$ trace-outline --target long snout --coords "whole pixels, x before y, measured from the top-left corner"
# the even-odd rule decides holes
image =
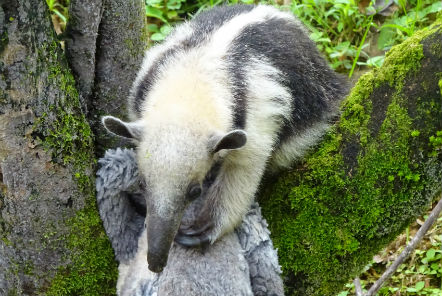
[[[147,232],[148,250],[147,254],[148,268],[153,272],[158,273],[162,271],[166,265],[170,248],[176,234],[178,230],[184,209],[180,209],[171,213],[169,217],[161,217],[153,213],[149,214],[147,220]]]

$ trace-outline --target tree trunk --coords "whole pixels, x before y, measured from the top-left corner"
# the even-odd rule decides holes
[[[442,15],[432,29],[419,32],[402,44],[391,49],[382,68],[364,75],[359,81],[343,104],[341,117],[317,147],[313,148],[307,157],[291,170],[277,177],[268,177],[259,198],[264,217],[268,220],[273,239],[284,271],[288,295],[334,295],[342,289],[343,285],[356,276],[387,243],[391,241],[412,221],[426,210],[442,187]]]
[[[124,110],[127,93],[141,60],[146,43],[143,1],[134,0],[130,1],[106,0],[102,5],[109,10],[101,16],[101,1],[90,1],[72,0],[77,6],[72,11],[66,43],[70,60],[81,97],[77,91],[76,85],[52,27],[47,6],[44,0],[2,0],[0,8],[0,227],[0,295],[111,295],[115,293],[116,266],[112,249],[102,228],[95,204],[94,172],[95,166],[93,135],[84,112],[89,110],[89,118],[95,124],[99,111],[111,113],[114,109]],[[111,93],[119,97],[118,103],[110,103]],[[99,26],[103,36],[97,41],[97,31]],[[115,42],[111,47],[107,42]]]
[[[116,147],[129,144],[128,142],[110,135],[101,125],[101,116],[111,114],[120,118],[127,119],[126,101],[131,87],[141,63],[147,44],[147,37],[144,2],[139,0],[72,0],[70,8],[70,19],[67,31],[67,54],[74,73],[83,103],[84,108],[87,112],[87,117],[95,135],[96,155],[101,156],[107,148]]]

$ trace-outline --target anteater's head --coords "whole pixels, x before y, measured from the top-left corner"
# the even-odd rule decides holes
[[[137,147],[137,158],[139,169],[146,182],[147,192],[146,197],[147,213],[146,217],[148,248],[147,258],[150,271],[161,272],[167,263],[168,253],[178,229],[185,210],[189,204],[200,196],[203,190],[202,185],[212,166],[216,163],[220,162],[224,154],[229,150],[241,148],[246,142],[246,133],[241,130],[234,130],[229,132],[211,131],[204,126],[192,125],[161,124],[159,125],[149,124],[142,121],[128,123],[111,116],[104,116],[102,121],[107,130],[116,135],[135,140]]]

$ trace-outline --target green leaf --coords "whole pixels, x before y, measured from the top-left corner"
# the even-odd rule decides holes
[[[163,0],[146,0],[145,2],[147,7],[148,6],[155,6],[157,7],[162,6],[163,2]]]
[[[57,9],[53,9],[53,11],[62,21],[66,23],[66,21],[67,21],[65,16],[58,11]]]
[[[417,291],[418,291],[422,290],[425,286],[425,282],[423,281],[419,281],[421,282],[417,282],[415,287]]]
[[[437,251],[433,249],[429,249],[426,253],[426,256],[427,260],[431,261],[431,258],[432,260],[435,256],[436,252]]]
[[[393,45],[395,40],[396,33],[395,30],[389,27],[381,27],[378,39],[378,49],[383,50]]]
[[[411,132],[411,136],[414,137],[416,137],[420,135],[420,131],[418,130],[414,130]]]
[[[169,20],[177,17],[178,15],[177,11],[173,10],[168,12],[167,13],[167,17]]]
[[[164,40],[165,36],[163,34],[159,33],[155,33],[149,38],[153,41],[160,41]]]
[[[442,10],[442,2],[438,1],[429,6],[425,9],[426,14],[430,14],[438,12]]]
[[[385,56],[383,55],[381,56],[370,57],[367,61],[366,64],[369,66],[378,68],[381,67],[385,59]]]
[[[165,23],[169,23],[168,22],[163,16],[163,12],[160,9],[150,6],[146,6],[146,16],[159,19],[163,22]]]
[[[147,27],[148,32],[154,33],[159,32],[159,30],[158,25],[154,24],[148,24]]]
[[[163,25],[160,29],[161,34],[165,37],[166,36],[171,32],[172,28],[171,26],[167,25]]]
[[[177,10],[181,8],[181,2],[174,0],[171,0],[167,1],[167,9],[172,10]]]

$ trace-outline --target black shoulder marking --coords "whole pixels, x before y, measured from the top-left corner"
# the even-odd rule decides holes
[[[197,15],[192,21],[192,26],[195,31],[195,35],[200,36],[206,36],[215,30],[219,28],[228,21],[241,14],[246,13],[250,11],[257,6],[253,5],[236,5],[234,6],[218,6],[211,9],[203,12]]]
[[[132,110],[136,111],[139,116],[141,111],[141,107],[146,95],[151,88],[159,74],[161,66],[169,59],[173,57],[181,48],[179,47],[173,47],[175,48],[168,49],[155,60],[147,72],[136,87],[134,94],[134,98],[133,103]]]
[[[279,82],[289,89],[293,97],[291,119],[285,121],[279,133],[278,142],[283,142],[292,135],[301,132],[326,117],[337,103],[347,93],[347,85],[344,79],[333,71],[319,53],[315,45],[296,22],[274,17],[264,21],[248,25],[235,39],[230,49],[231,57],[230,68],[232,79],[232,90],[235,95],[236,107],[235,121],[242,125],[245,121],[246,97],[245,93],[247,86],[242,83],[245,74],[244,66],[251,57],[260,58],[264,57],[283,74],[284,80]]]
[[[190,36],[166,51],[157,58],[141,81],[136,87],[134,91],[134,97],[132,109],[139,115],[141,111],[141,106],[148,92],[151,88],[159,74],[162,65],[169,59],[173,57],[176,53],[194,48],[206,41],[212,32],[219,28],[226,22],[238,15],[244,13],[251,11],[256,6],[252,5],[236,5],[234,6],[219,6],[200,13],[190,22],[190,26],[193,28],[193,32]]]

